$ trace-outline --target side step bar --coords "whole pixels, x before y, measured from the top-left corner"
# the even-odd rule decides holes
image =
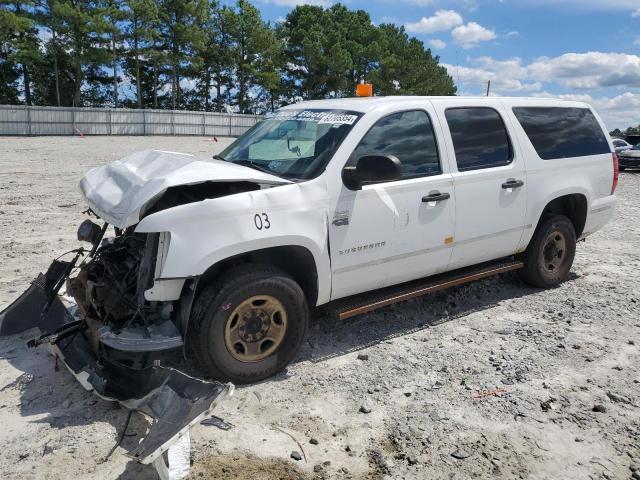
[[[429,277],[376,291],[357,295],[337,300],[331,304],[327,305],[327,310],[334,312],[338,315],[339,319],[343,320],[379,309],[400,302],[412,299],[445,289],[499,274],[523,268],[524,264],[520,261],[510,259],[508,260],[494,261]]]

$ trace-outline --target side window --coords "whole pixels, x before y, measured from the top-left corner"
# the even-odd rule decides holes
[[[442,173],[433,129],[428,114],[421,110],[395,113],[380,119],[366,134],[349,159],[348,165],[355,165],[358,158],[368,155],[395,155],[402,163],[402,179],[436,175]]]
[[[550,107],[514,107],[513,112],[533,145],[539,157],[544,160],[548,160],[586,156],[610,153],[610,148],[606,137],[592,112],[586,108]]]
[[[497,111],[491,108],[480,107],[448,108],[445,114],[452,138],[458,170],[465,171],[502,166],[511,163],[513,156],[511,144],[503,120]]]

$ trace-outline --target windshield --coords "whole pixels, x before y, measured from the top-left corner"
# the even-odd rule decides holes
[[[250,129],[227,148],[216,158],[230,162],[240,164],[292,180],[302,180],[316,177],[322,172],[338,147],[360,117],[361,113],[342,110],[306,109],[304,110],[281,110],[267,114],[264,120]]]
[[[637,144],[631,148],[634,150],[640,150],[640,143]]]

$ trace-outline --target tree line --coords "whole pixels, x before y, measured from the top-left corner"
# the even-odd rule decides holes
[[[609,133],[613,137],[620,138],[624,138],[628,136],[636,136],[640,135],[640,125],[633,127],[629,127],[625,130],[621,130],[617,128]]]
[[[453,95],[456,91],[453,81],[437,57],[418,40],[408,36],[403,27],[390,24],[374,25],[365,10],[353,11],[338,3],[327,9],[306,5],[295,7],[283,21],[272,24],[262,19],[259,10],[246,0],[238,0],[232,5],[224,5],[215,0],[37,0],[15,1],[0,0],[0,103],[57,106],[90,106],[177,109],[261,113],[298,100],[351,96],[358,81],[363,78],[373,83],[376,95]]]

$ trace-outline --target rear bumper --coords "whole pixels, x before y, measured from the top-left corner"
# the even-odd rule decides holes
[[[600,229],[613,218],[617,201],[615,195],[611,195],[597,199],[592,202],[587,216],[587,220],[582,235],[583,238],[591,234]]]
[[[640,167],[640,157],[634,158],[636,157],[628,157],[620,156],[618,157],[619,161],[619,166],[625,168],[627,168]]]

